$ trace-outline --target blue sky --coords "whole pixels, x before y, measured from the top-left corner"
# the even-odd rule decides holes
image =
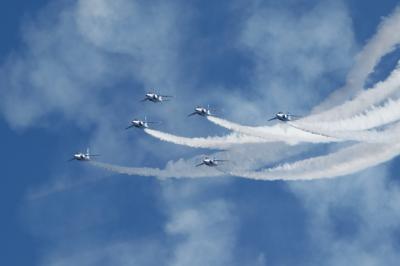
[[[1,220],[0,265],[316,265],[396,265],[400,243],[398,159],[359,173],[335,179],[304,182],[272,182],[245,180],[232,177],[160,181],[155,178],[119,175],[82,164],[65,162],[73,153],[90,146],[93,152],[102,154],[101,161],[129,166],[164,167],[166,163],[211,152],[162,142],[138,131],[122,131],[128,121],[135,116],[165,121],[159,129],[190,137],[223,134],[227,132],[200,118],[186,119],[195,104],[211,104],[222,116],[241,123],[262,124],[274,112],[281,109],[305,114],[343,83],[356,55],[374,34],[383,16],[387,16],[396,8],[397,1],[280,1],[221,1],[217,3],[200,1],[105,1],[76,1],[3,1],[1,7],[0,82],[0,124],[3,150],[1,156],[3,171],[0,188]],[[290,153],[287,146],[280,147],[283,156],[270,163],[292,160],[324,153],[335,146],[303,145]],[[174,100],[164,105],[138,104],[139,100],[150,87],[157,87],[163,93],[177,95]],[[399,59],[398,51],[383,58],[369,81],[384,79]]]

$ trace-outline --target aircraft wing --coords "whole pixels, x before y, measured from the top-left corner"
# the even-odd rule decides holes
[[[66,160],[70,162],[71,161],[75,160],[75,158],[70,158],[72,159]]]
[[[187,116],[189,117],[194,115],[198,113],[196,112],[192,112],[194,113],[191,113]]]
[[[213,161],[221,162],[225,162],[229,160],[221,160],[217,159]]]
[[[160,96],[168,98],[171,98],[175,96],[167,95],[160,95]]]
[[[125,130],[129,129],[135,126],[133,125],[131,125],[127,127],[126,126]]]
[[[140,102],[144,102],[150,99],[146,98],[145,98],[139,101]]]
[[[277,118],[278,117],[274,117],[268,120],[269,121],[276,120]]]
[[[195,167],[198,167],[205,164],[204,162],[201,163],[196,165]]]

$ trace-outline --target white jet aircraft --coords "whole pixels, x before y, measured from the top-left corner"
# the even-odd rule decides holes
[[[202,162],[202,163],[196,165],[196,167],[198,167],[204,165],[211,167],[213,167],[218,166],[220,162],[225,162],[228,160],[221,160],[213,158],[205,157]]]
[[[284,122],[286,122],[291,121],[300,117],[301,116],[293,115],[289,113],[277,112],[279,113],[276,113],[275,117],[272,118],[267,121],[271,121],[276,119]]]
[[[197,106],[194,111],[194,112],[188,115],[188,117],[192,116],[198,114],[196,115],[205,116],[210,116],[212,115],[208,105],[208,108],[205,108],[201,106]]]
[[[173,97],[174,96],[165,95],[161,95],[154,92],[150,92],[145,94],[145,98],[140,102],[150,101],[154,103],[160,103],[165,101],[169,101],[171,99],[168,99]]]
[[[131,121],[131,125],[125,128],[126,129],[128,129],[134,127],[142,129],[149,128],[149,124],[157,124],[161,122],[148,122],[145,116],[145,120],[143,121],[144,120],[135,119]]]
[[[79,152],[79,153],[74,154],[72,158],[68,161],[78,160],[79,161],[87,161],[91,160],[91,157],[101,156],[98,154],[90,154],[89,148],[87,148],[86,153]]]

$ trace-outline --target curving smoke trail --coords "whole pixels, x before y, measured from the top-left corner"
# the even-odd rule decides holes
[[[160,179],[175,178],[190,178],[211,177],[226,176],[226,173],[222,171],[219,171],[215,168],[200,169],[188,164],[183,167],[175,166],[168,166],[164,169],[155,168],[139,167],[127,167],[94,161],[89,161],[89,163],[96,167],[102,168],[116,173],[123,174],[138,176],[155,177]],[[176,163],[179,164],[179,162]]]
[[[386,143],[396,142],[400,140],[400,134],[399,136],[400,128],[400,122],[390,126],[383,130],[372,130],[350,131],[330,131],[318,130],[307,128],[302,128],[294,123],[287,123],[291,126],[295,128],[309,132],[313,134],[321,135],[326,137],[330,137],[340,139],[344,141],[354,141],[370,143]]]
[[[316,114],[311,115],[301,119],[301,121],[310,122],[332,121],[350,117],[362,112],[372,106],[378,104],[383,101],[395,94],[400,92],[400,69],[399,64],[396,69],[390,74],[386,80],[376,83],[373,88],[366,90],[360,92],[354,99],[346,101],[344,103],[332,108],[327,111]]]
[[[310,180],[334,177],[348,175],[383,163],[397,156],[400,152],[400,143],[388,144],[383,145],[379,144],[375,144],[359,143],[330,154],[299,161],[289,164],[284,164],[280,166],[260,171],[242,171],[234,170],[226,171],[214,168],[197,168],[187,163],[179,161],[175,163],[170,163],[165,169],[151,168],[143,168],[125,167],[93,161],[89,162],[94,166],[118,173],[123,174],[141,176],[153,176],[161,179],[176,178],[222,177],[228,174],[238,177],[249,179],[273,181],[274,180]]]
[[[292,122],[292,125],[294,125],[298,128],[304,129],[308,131],[324,132],[329,131],[349,131],[366,130],[374,128],[383,126],[400,120],[400,99],[394,100],[389,99],[383,106],[379,107],[372,107],[367,111],[361,114],[345,119],[338,120],[334,121],[312,122],[305,122],[304,120],[300,120]]]
[[[359,131],[382,126],[396,121],[400,119],[400,99],[395,101],[389,99],[383,107],[374,107],[360,115],[355,116],[350,118],[336,121],[315,123],[305,122],[301,120],[289,124],[296,129],[293,129],[281,124],[269,127],[265,126],[261,127],[253,127],[240,125],[220,118],[211,116],[209,120],[216,124],[235,131],[235,132],[228,135],[219,137],[193,138],[184,137],[171,134],[152,129],[144,129],[146,133],[158,139],[176,144],[197,148],[219,149],[224,150],[236,145],[269,142],[278,142],[282,141],[291,144],[296,144],[300,142],[310,142],[315,143],[326,142],[330,142],[342,140],[353,140],[371,142],[375,143],[380,142],[386,142],[393,137],[387,138],[385,134],[378,138],[379,132],[358,132],[357,134],[347,133],[340,134],[340,131]]]
[[[228,121],[224,119],[213,116],[206,117],[207,119],[212,122],[218,125],[231,130],[244,134],[260,138],[266,139],[272,142],[284,142],[288,144],[294,145],[303,142],[316,143],[320,143],[339,142],[340,140],[334,138],[317,135],[298,129],[288,126],[284,124],[279,124],[272,126],[265,126],[257,127],[245,126],[235,123]]]
[[[304,160],[260,171],[233,171],[229,173],[235,176],[258,180],[309,180],[334,177],[348,175],[383,163],[399,155],[400,151],[400,143],[386,144],[374,144],[360,143],[327,155]]]
[[[301,145],[294,149],[286,145],[281,145],[279,143],[253,144],[237,146],[227,152],[220,152],[214,153],[211,157],[228,160],[218,167],[194,167],[204,159],[205,155],[200,155],[186,160],[182,159],[168,162],[164,169],[141,167],[126,167],[110,164],[94,161],[88,161],[91,165],[114,172],[122,174],[144,176],[153,176],[161,179],[166,178],[190,178],[209,177],[224,176],[229,175],[229,169],[233,168],[237,170],[242,169],[248,171],[252,171],[264,167],[266,163],[272,163],[280,161],[288,157],[296,156],[308,150],[307,145]]]
[[[248,144],[268,142],[268,140],[251,136],[246,135],[234,132],[225,136],[210,137],[202,138],[198,137],[194,138],[183,137],[159,131],[152,129],[143,129],[146,133],[154,137],[163,141],[170,142],[175,144],[187,146],[195,148],[199,148],[218,149],[224,150],[229,148],[235,145],[244,144]]]
[[[394,34],[400,31],[400,9],[398,6],[392,14],[381,22],[376,33],[368,42],[357,56],[356,61],[353,67],[349,72],[345,86],[333,92],[330,96],[314,109],[312,113],[319,113],[323,112],[325,117],[332,120],[339,119],[344,115],[347,115],[345,109],[341,109],[345,112],[330,111],[329,109],[353,96],[356,92],[362,90],[366,79],[371,74],[381,58],[395,49],[400,42],[400,34]],[[324,110],[329,110],[325,112]]]

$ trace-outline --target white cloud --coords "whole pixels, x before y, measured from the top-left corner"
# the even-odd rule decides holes
[[[163,263],[167,257],[165,250],[154,241],[126,242],[120,241],[122,242],[109,243],[102,245],[96,243],[80,246],[81,243],[71,251],[67,252],[63,249],[57,250],[51,255],[47,257],[41,262],[43,266],[68,266],[72,265],[93,266],[106,266],[110,265],[117,266],[141,265],[150,266],[163,265]],[[64,250],[64,254],[60,252]]]
[[[323,79],[330,74],[341,76],[346,71],[351,61],[348,59],[353,57],[354,42],[350,18],[346,8],[339,2],[322,1],[313,8],[303,12],[281,8],[256,6],[246,23],[240,41],[243,48],[253,55],[256,68],[253,77],[253,86],[264,103],[258,103],[259,109],[273,113],[279,111],[303,112],[317,103],[322,92],[327,90],[324,86],[330,86]]]
[[[399,186],[388,177],[389,172],[386,166],[381,166],[347,178],[335,179],[325,182],[304,183],[300,182],[288,184],[293,192],[299,196],[310,216],[309,235],[313,240],[315,252],[325,254],[323,261],[325,265],[341,265],[345,264],[360,265],[396,265],[399,259],[396,244],[398,240],[396,233],[399,227],[399,205],[400,193]]]
[[[178,53],[177,47],[179,40],[179,22],[178,18],[179,7],[174,2],[166,3],[162,1],[155,1],[155,3],[150,3],[135,1],[118,0],[113,2],[105,1],[84,0],[79,2],[76,9],[75,18],[78,26],[78,30],[86,40],[103,50],[128,56],[135,63],[132,65],[131,74],[135,76],[149,88],[161,86],[167,87],[172,90],[177,73],[175,72],[180,67],[176,64]]]
[[[165,191],[166,199],[175,203],[170,206],[171,219],[165,227],[169,236],[177,239],[171,260],[168,264],[172,266],[196,265],[230,265],[234,264],[234,258],[233,249],[235,245],[235,219],[232,213],[232,208],[227,200],[219,199],[212,199],[208,200],[200,199],[195,203],[188,204],[184,201],[192,201],[198,197],[202,197],[202,189],[194,184],[190,184],[176,188],[176,184],[170,184]],[[184,202],[180,204],[176,204],[177,201]]]

